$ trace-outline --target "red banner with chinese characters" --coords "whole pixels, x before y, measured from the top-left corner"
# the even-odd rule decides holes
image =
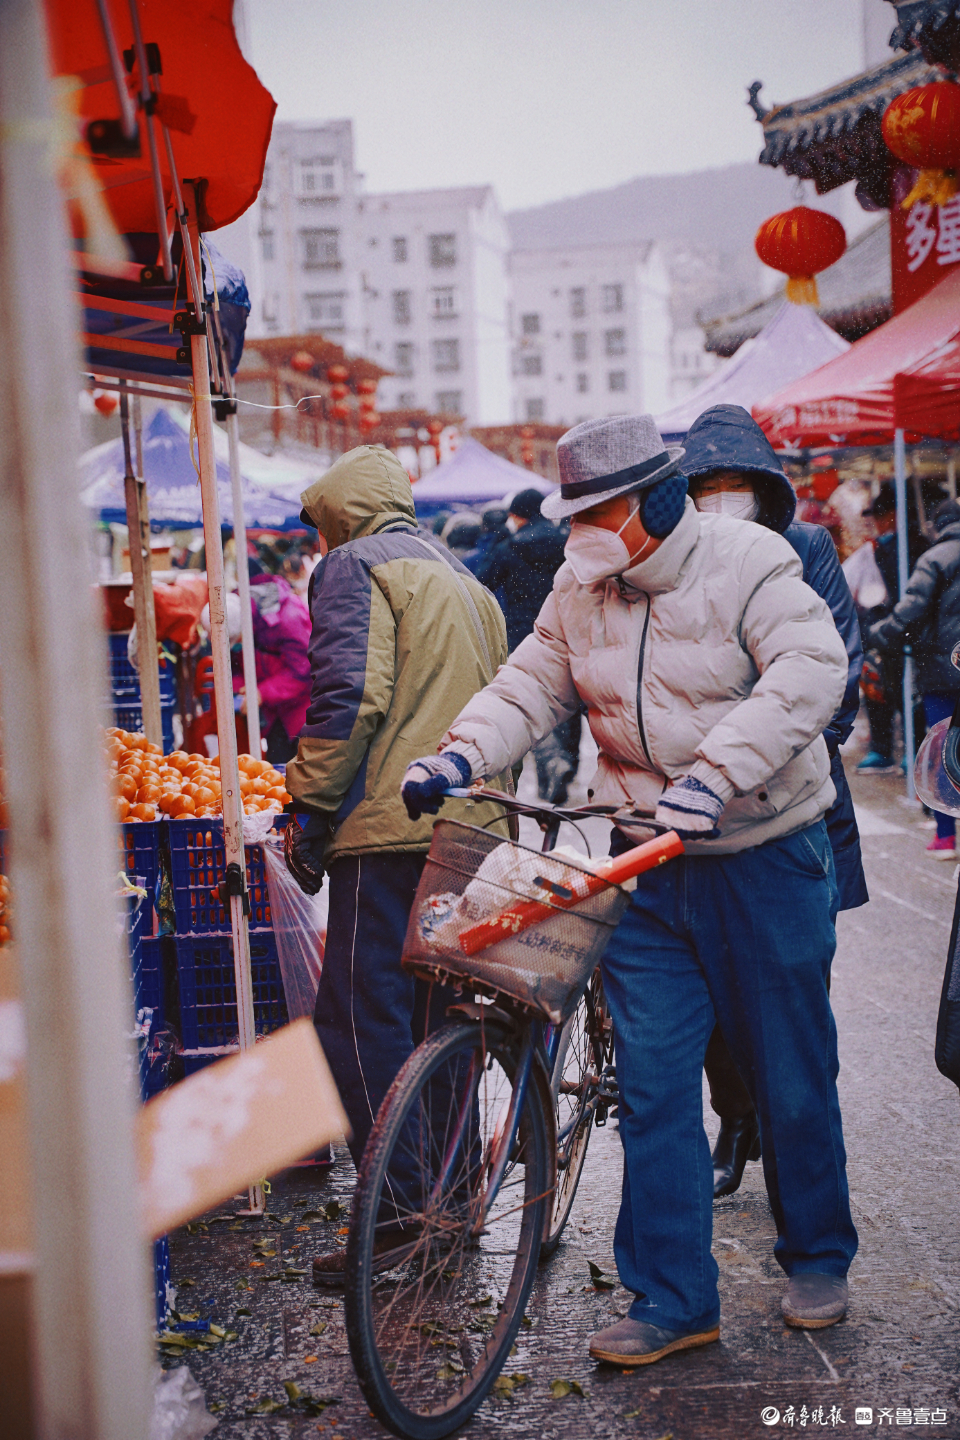
[[[960,261],[960,192],[945,205],[938,207],[919,200],[905,211],[900,203],[912,188],[917,172],[904,166],[897,166],[894,172],[892,189],[894,199],[890,214],[891,262],[893,313],[898,314],[921,297]]]

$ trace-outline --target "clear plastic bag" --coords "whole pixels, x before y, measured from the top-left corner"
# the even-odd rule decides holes
[[[327,898],[323,891],[317,896],[306,896],[286,867],[283,851],[283,838],[273,834],[263,840],[264,859],[270,897],[270,906],[289,1019],[313,1018],[322,964],[326,932]]]
[[[183,1366],[166,1372],[157,1370],[155,1377],[154,1403],[150,1423],[149,1440],[201,1440],[218,1425],[218,1420],[207,1411],[204,1394],[187,1367]]]

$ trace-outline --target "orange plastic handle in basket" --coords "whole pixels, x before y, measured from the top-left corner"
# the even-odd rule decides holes
[[[460,933],[458,943],[464,954],[471,956],[508,937],[515,935],[555,913],[557,909],[569,909],[612,885],[617,885],[684,853],[683,843],[675,832],[670,831],[601,864],[594,873],[578,875],[574,890],[568,896],[559,894],[550,886],[555,898],[549,904],[538,901],[522,901]]]

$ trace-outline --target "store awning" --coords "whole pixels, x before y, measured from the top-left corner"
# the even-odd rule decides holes
[[[960,392],[960,266],[909,308],[854,344],[842,355],[752,409],[755,418],[777,448],[843,444],[861,445],[890,443],[897,428],[908,430],[908,439],[920,440],[925,434],[950,438],[960,433],[960,407],[951,397]]]

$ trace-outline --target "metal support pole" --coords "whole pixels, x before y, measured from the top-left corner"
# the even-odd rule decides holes
[[[905,443],[903,429],[896,429],[894,436],[894,471],[896,506],[898,577],[900,597],[905,594],[909,577],[908,530]],[[904,755],[906,763],[906,795],[909,802],[915,801],[914,766],[916,752],[914,726],[914,669],[911,646],[904,645],[903,709]]]
[[[243,894],[230,894],[231,929],[233,938],[240,1050],[252,1049],[256,1038],[247,918],[244,909],[246,898],[246,875],[230,652],[225,610],[226,593],[214,446],[214,425],[210,394],[207,335],[195,334],[190,336],[194,391],[194,409],[198,448],[209,604],[215,699],[217,710],[225,857],[228,878],[233,865],[242,880]],[[195,199],[190,196],[187,227],[194,258],[193,273],[200,274],[199,233],[196,222]],[[249,1187],[249,1210],[261,1213],[265,1205],[261,1184]],[[204,315],[202,294],[195,290],[193,296],[198,319]]]
[[[133,1005],[116,904],[117,839],[101,734],[107,688],[102,625],[94,607],[88,523],[73,479],[79,448],[77,393],[79,315],[71,302],[70,245],[64,210],[49,164],[52,117],[42,8],[31,0],[0,0],[0,363],[6,408],[0,432],[0,634],[3,753],[10,818],[9,853],[24,1017],[34,1245],[32,1360],[36,1440],[146,1440],[150,1410],[150,1290],[145,1246],[140,1237],[134,1142],[137,1101],[128,1041]]]
[[[120,407],[125,466],[124,489],[128,529],[134,604],[134,616],[137,628],[142,720],[144,732],[150,742],[162,746],[162,722],[159,683],[159,667],[152,579],[149,523],[146,517],[146,500],[145,487],[140,470],[140,448],[138,444],[138,462],[135,473],[131,443],[129,399],[122,381]]]
[[[257,680],[248,566],[247,561],[247,547],[239,448],[239,432],[238,417],[235,411],[226,420],[229,448],[234,524],[234,541],[237,560],[238,591],[241,608],[241,629],[244,679],[247,702],[247,727],[251,752],[257,759],[261,759],[261,739]]]

